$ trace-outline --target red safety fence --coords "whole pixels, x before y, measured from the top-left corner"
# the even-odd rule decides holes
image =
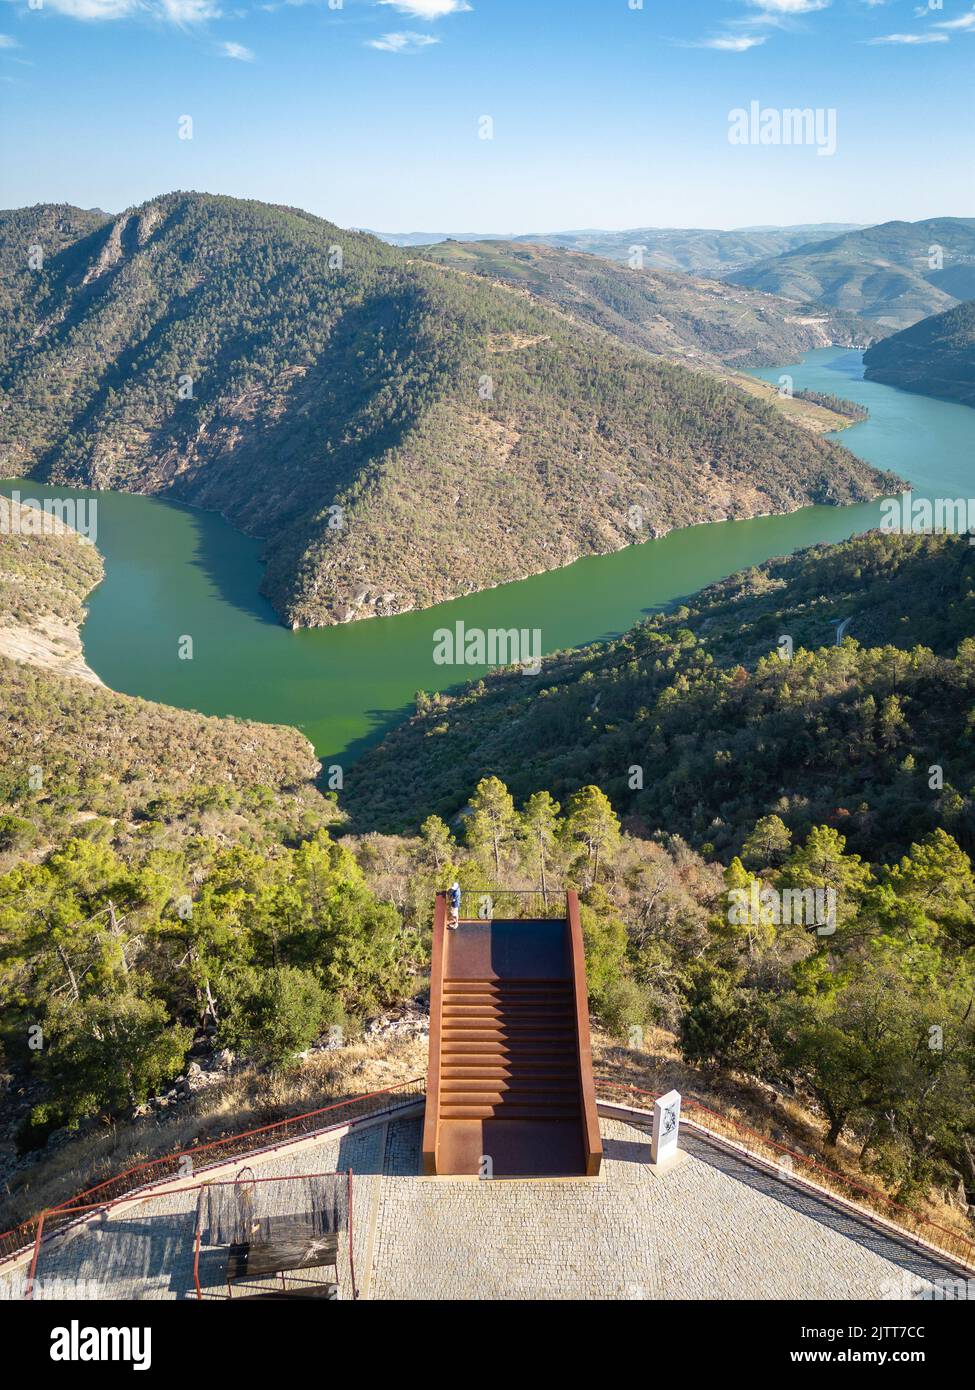
[[[0,1263],[35,1246],[42,1217],[46,1234],[53,1234],[78,1217],[79,1210],[109,1204],[142,1188],[173,1178],[189,1179],[201,1171],[200,1158],[204,1159],[203,1170],[261,1150],[276,1148],[320,1131],[336,1128],[422,1099],[425,1093],[425,1078],[419,1077],[376,1091],[345,1099],[303,1114],[201,1144],[141,1163],[108,1178],[52,1207],[0,1236]]]
[[[961,1262],[975,1267],[975,1238],[949,1228],[905,1206],[880,1190],[831,1168],[809,1156],[796,1152],[739,1122],[710,1109],[685,1093],[681,1093],[682,1115],[717,1137],[726,1139],[757,1157],[771,1163],[831,1195],[838,1196],[863,1208],[869,1208],[903,1231]],[[617,1093],[624,1091],[635,1108],[649,1109],[662,1093],[643,1090],[632,1084],[596,1077],[597,1096],[610,1103],[625,1105],[626,1101]]]

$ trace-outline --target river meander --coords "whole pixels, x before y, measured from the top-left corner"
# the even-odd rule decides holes
[[[29,483],[3,482],[0,489],[33,497],[74,495],[98,500],[97,543],[107,562],[105,579],[91,596],[83,636],[87,661],[110,688],[210,714],[231,714],[300,727],[326,761],[347,763],[408,712],[417,689],[438,690],[482,674],[478,668],[435,665],[433,631],[462,620],[468,628],[539,628],[546,653],[608,637],[731,572],[818,542],[839,540],[879,524],[880,502],[847,507],[807,507],[789,515],[690,527],[610,555],[582,559],[568,567],[416,613],[297,633],[284,629],[258,591],[262,572],[259,542],[237,532],[218,516],[162,500],[119,493],[76,492]],[[773,382],[786,370],[797,386],[844,396],[868,406],[871,418],[843,432],[841,441],[866,460],[909,479],[918,495],[954,497],[974,496],[975,410],[863,381],[860,352],[823,348],[806,356],[801,364],[755,373]],[[185,634],[193,637],[193,660],[179,660],[178,643]]]

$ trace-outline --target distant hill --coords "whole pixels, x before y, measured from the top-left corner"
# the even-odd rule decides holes
[[[957,537],[903,536],[875,533],[833,546],[820,546],[755,567],[709,587],[666,615],[656,615],[615,640],[546,658],[537,677],[514,671],[492,673],[455,694],[426,697],[416,715],[363,755],[348,781],[343,803],[355,822],[388,831],[414,826],[433,811],[449,821],[464,809],[470,787],[489,774],[500,777],[519,798],[544,785],[562,802],[584,785],[597,784],[643,833],[675,832],[724,859],[739,850],[744,832],[762,815],[778,813],[798,835],[822,820],[838,826],[858,853],[899,854],[928,830],[939,826],[972,846],[970,791],[975,780],[975,749],[967,729],[975,682],[975,549]],[[945,768],[944,792],[932,793],[927,779],[933,763]],[[782,661],[777,646],[783,633],[796,644],[791,661]],[[848,618],[846,645],[835,646],[836,624]]]
[[[870,330],[864,321],[835,311],[800,311],[792,302],[722,282],[646,269],[635,269],[592,255],[541,244],[490,240],[466,243],[450,240],[421,250],[423,257],[465,272],[504,281],[608,332],[628,344],[693,365],[751,367],[774,365],[798,359],[799,354],[824,345],[860,343]]]
[[[7,310],[0,314],[0,462],[6,474],[169,495],[219,512],[266,544],[265,590],[287,624],[323,625],[418,608],[632,543],[631,508],[643,508],[645,536],[690,522],[792,509],[810,501],[854,501],[886,490],[890,481],[843,449],[798,430],[770,406],[697,372],[657,360],[500,282],[456,273],[364,234],[348,232],[299,210],[195,193],[173,193],[105,221],[90,213],[41,206],[0,216],[0,271]],[[26,247],[43,245],[42,267],[30,267]]]
[[[869,318],[890,329],[898,329],[953,306],[958,301],[975,297],[975,219],[936,218],[914,223],[891,222],[845,234],[785,252],[736,272],[730,277],[736,283],[790,299],[829,306]],[[932,267],[941,259],[941,268]]]
[[[864,356],[866,378],[908,390],[952,400],[975,407],[975,301],[968,301],[942,313],[928,318],[873,346]]]
[[[484,233],[380,233],[382,239],[395,245],[410,246],[438,243],[446,240],[467,241],[499,240],[541,244],[594,254],[611,260],[629,262],[633,247],[643,247],[643,265],[650,269],[690,273],[709,277],[725,275],[761,260],[818,240],[823,240],[853,229],[855,224],[827,224],[745,228],[726,231],[709,229],[636,228],[617,232],[594,229],[549,233],[492,234]]]

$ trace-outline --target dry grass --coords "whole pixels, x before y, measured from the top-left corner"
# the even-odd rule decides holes
[[[813,1159],[854,1182],[861,1183],[895,1202],[895,1190],[873,1172],[865,1171],[859,1160],[860,1145],[846,1138],[834,1147],[824,1145],[825,1122],[798,1099],[782,1095],[752,1079],[735,1075],[711,1074],[682,1061],[672,1034],[662,1030],[648,1030],[642,1052],[622,1046],[606,1035],[593,1030],[594,1073],[598,1078],[624,1083],[659,1094],[676,1088],[682,1095],[769,1140],[807,1158]],[[972,1241],[973,1228],[963,1211],[933,1191],[911,1208],[919,1218],[927,1219]],[[653,1108],[648,1097],[646,1109]]]
[[[726,378],[734,385],[748,393],[770,404],[782,413],[786,418],[818,435],[840,431],[849,427],[854,421],[816,403],[799,398],[783,396],[774,384],[742,373],[732,373]]]
[[[108,1178],[141,1163],[233,1134],[322,1108],[334,1102],[388,1087],[426,1074],[427,1048],[426,1038],[352,1044],[338,1051],[314,1055],[292,1072],[274,1075],[247,1068],[159,1114],[90,1131],[40,1157],[37,1163],[16,1173],[10,1183],[11,1193],[0,1208],[0,1231],[6,1230]]]

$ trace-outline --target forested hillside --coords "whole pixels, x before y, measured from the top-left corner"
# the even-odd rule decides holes
[[[714,368],[774,366],[796,360],[801,353],[823,346],[861,342],[872,330],[863,322],[832,310],[799,312],[794,304],[764,293],[714,281],[614,263],[593,255],[536,244],[500,241],[466,243],[448,241],[423,250],[423,257],[453,268],[519,287],[565,312],[605,330],[622,341],[658,355]]]
[[[189,1048],[219,1026],[222,1044],[279,1063],[348,1014],[399,997],[412,977],[410,941],[400,938],[397,916],[371,894],[352,855],[329,839],[337,808],[314,787],[319,765],[308,742],[294,729],[203,716],[133,698],[0,655],[0,1135],[11,1107],[18,1122],[15,1144],[0,1143],[0,1170],[14,1146],[30,1148],[59,1126],[73,1126],[94,1115],[126,1112],[182,1073]],[[21,623],[40,625],[53,614],[76,626],[85,594],[101,575],[101,558],[68,531],[54,536],[0,535],[0,595],[14,595]],[[31,1027],[41,1029],[42,1048],[30,1046]],[[34,1100],[23,1114],[22,1087]]]
[[[902,328],[975,296],[975,219],[945,217],[916,222],[891,222],[847,233],[774,256],[729,276],[734,282],[801,302],[825,305],[874,320],[887,330]]]
[[[700,374],[657,361],[499,284],[452,274],[364,234],[346,232],[300,211],[200,194],[171,194],[113,219],[44,206],[3,216],[0,255],[12,301],[2,346],[0,453],[5,473],[170,495],[215,510],[267,542],[266,591],[288,624],[318,625],[408,610],[629,544],[631,507],[642,508],[645,537],[688,522],[787,510],[811,501],[845,502],[880,493],[891,482],[839,447],[799,432],[768,405]],[[39,267],[25,255],[31,245],[44,249]]]
[[[614,642],[547,659],[537,678],[520,672],[495,674],[454,696],[419,696],[417,715],[362,758],[348,784],[346,804],[356,820],[398,829],[416,823],[431,810],[449,819],[462,809],[469,787],[485,774],[500,775],[519,796],[542,785],[561,798],[592,781],[648,832],[678,833],[722,856],[738,852],[748,827],[762,815],[777,813],[799,835],[820,819],[841,828],[855,850],[872,855],[900,854],[917,834],[940,826],[972,849],[971,810],[975,771],[969,709],[975,684],[975,553],[964,540],[875,534],[768,563],[711,587],[668,615],[655,617]],[[779,643],[783,636],[791,641],[791,658],[783,661]],[[835,645],[836,626],[849,618],[842,645]]]
[[[507,679],[421,717],[396,746],[402,760],[384,785],[427,800],[417,835],[354,834],[310,783],[317,767],[307,743],[294,731],[182,713],[0,659],[0,1163],[9,1193],[3,1225],[137,1160],[243,1124],[266,1121],[400,1073],[361,1032],[363,1020],[422,989],[434,892],[457,876],[466,888],[572,884],[580,889],[590,997],[604,1066],[658,1090],[679,1064],[682,1089],[740,1108],[767,1133],[860,1173],[961,1227],[960,1201],[975,1199],[975,1044],[972,1015],[975,894],[964,800],[971,736],[967,716],[975,659],[961,635],[971,630],[973,552],[962,543],[872,538],[740,575],[610,647],[554,660],[524,707]],[[0,583],[19,586],[27,623],[57,612],[72,621],[101,568],[97,555],[68,536],[0,538]],[[703,823],[710,797],[728,803],[740,859],[701,843],[711,863],[666,828],[650,839],[616,814],[635,799],[620,787],[618,765],[639,750],[676,826]],[[236,1071],[210,1104],[171,1113],[192,1090],[186,1067],[237,1054]],[[784,894],[835,894],[834,931],[775,915],[765,904]],[[837,786],[849,770],[871,807],[817,824],[826,768]],[[477,738],[498,749],[492,726],[505,724],[518,800],[500,779],[473,774]],[[945,764],[944,792],[930,792],[910,752],[926,739]],[[872,646],[815,649],[840,611]],[[796,640],[792,662],[762,657],[784,629]],[[769,776],[799,789],[767,814]],[[855,854],[857,842],[903,841],[904,852]],[[452,825],[429,811],[440,801],[467,807]],[[302,1069],[298,1055],[325,1035],[318,1065]],[[771,1111],[759,1085],[771,1083],[788,1102]],[[741,914],[741,897],[762,890],[760,910]],[[443,749],[457,761],[447,797]],[[584,777],[603,773],[614,799]],[[560,800],[547,789],[576,782]],[[374,765],[389,773],[388,748]]]
[[[971,300],[941,314],[928,318],[870,348],[864,356],[866,378],[897,387],[975,406],[975,300]]]

